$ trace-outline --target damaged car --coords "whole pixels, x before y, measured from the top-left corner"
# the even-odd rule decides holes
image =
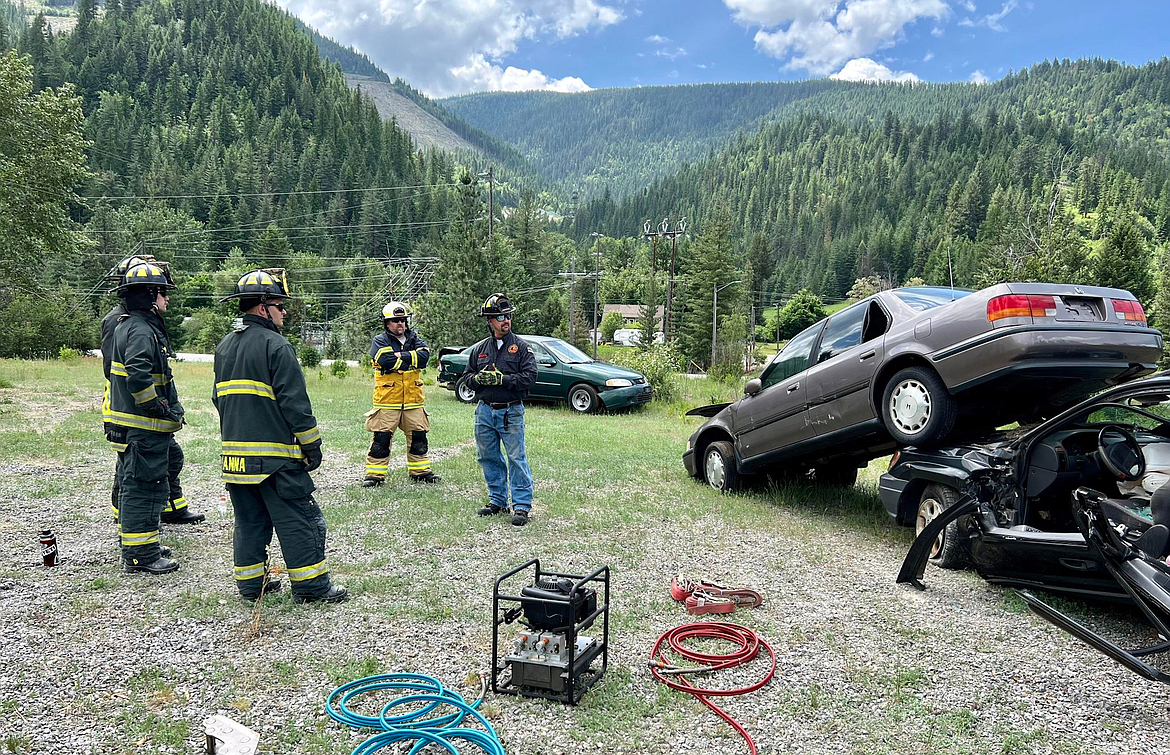
[[[877,293],[826,318],[792,338],[755,379],[749,380],[739,401],[698,408],[687,414],[709,418],[690,437],[682,460],[689,474],[724,492],[753,477],[803,475],[811,470],[820,484],[852,485],[860,466],[901,446],[927,447],[1009,423],[1052,416],[1097,391],[1153,372],[1162,351],[1162,333],[1148,326],[1141,304],[1127,291],[1112,288],[1035,283],[1004,283],[978,291],[931,287],[907,287]]]
[[[920,587],[927,562],[955,569],[969,564],[989,582],[1017,587],[1031,610],[1148,679],[1170,683],[1170,677],[1140,658],[1170,649],[1170,642],[1128,651],[1053,608],[1030,591],[1035,588],[1076,596],[1129,602],[1137,606],[1164,640],[1170,636],[1170,491],[1170,376],[1160,375],[1109,390],[1031,428],[996,434],[980,442],[923,450],[906,448],[893,458],[888,472],[881,477],[879,492],[890,515],[919,532],[897,580]]]

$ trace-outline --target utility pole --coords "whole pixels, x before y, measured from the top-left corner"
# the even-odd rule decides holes
[[[662,323],[664,335],[664,341],[669,341],[672,333],[672,305],[674,292],[675,272],[677,249],[677,237],[686,233],[687,226],[686,217],[678,219],[674,230],[670,229],[669,218],[664,218],[658,226],[657,230],[651,230],[651,225],[649,220],[644,222],[643,236],[653,239],[652,264],[652,274],[656,273],[656,244],[659,236],[670,238],[672,243],[667,292]]]
[[[598,232],[594,232],[590,235],[596,238],[595,253],[596,258],[595,271],[595,282],[593,315],[592,350],[592,355],[595,362],[597,359],[598,325],[599,293],[600,279],[600,239],[606,236]]]
[[[576,280],[575,261],[575,257],[571,260],[570,283],[570,300],[569,323],[569,340],[571,344],[575,342],[575,284]]]
[[[780,350],[780,317],[781,305],[779,300],[777,300],[776,307],[776,342],[777,354]]]
[[[494,166],[489,166],[488,171],[477,174],[481,177],[486,177],[489,185],[489,234],[488,241],[490,246],[494,233]]]

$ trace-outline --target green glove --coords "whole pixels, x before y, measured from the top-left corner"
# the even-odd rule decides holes
[[[503,385],[504,374],[494,367],[490,369],[476,373],[473,379],[478,385],[493,386]]]

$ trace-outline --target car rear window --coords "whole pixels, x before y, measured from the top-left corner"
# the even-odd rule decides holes
[[[916,287],[914,288],[904,288],[893,291],[894,296],[916,311],[923,311],[947,304],[968,295],[973,291],[966,289],[956,289],[937,287]]]

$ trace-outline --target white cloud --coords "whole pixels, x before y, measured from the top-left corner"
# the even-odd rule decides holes
[[[674,50],[661,49],[656,51],[655,54],[658,57],[668,58],[672,61],[677,60],[677,58],[687,55],[687,51],[683,47],[679,47]]]
[[[1000,22],[1018,6],[1016,0],[1009,0],[1003,4],[1001,10],[997,13],[990,14],[974,19],[968,18],[964,18],[958,22],[960,26],[971,27],[984,26],[993,31],[1002,33],[1007,31],[1007,28],[1003,26]],[[974,11],[974,7],[969,7],[968,11]]]
[[[961,5],[970,13],[974,13],[977,9],[975,4],[970,0],[966,0]]]
[[[977,85],[984,85],[990,83],[990,79],[980,70],[974,70],[969,77],[969,81]]]
[[[431,96],[438,97],[496,88],[536,88],[578,92],[589,88],[578,76],[550,77],[538,70],[527,70],[507,65],[507,59],[524,39],[564,38],[608,27],[624,19],[623,11],[607,0],[379,0],[275,0],[279,4],[325,35],[363,51],[392,77],[399,76]]]
[[[887,81],[900,82],[916,82],[920,81],[919,77],[911,72],[895,72],[886,66],[868,58],[857,58],[849,61],[838,73],[831,74],[829,78],[838,80],[851,81],[883,82]]]
[[[928,62],[934,58],[935,54],[932,52],[927,52],[923,58],[923,62]]]
[[[842,8],[840,0],[723,0],[737,22],[747,26],[760,27],[754,37],[756,48],[767,55],[786,61],[786,67],[802,68],[819,75],[828,74],[849,61],[892,46],[903,38],[905,27],[921,18],[930,18],[939,21],[949,16],[950,8],[943,0],[846,0]]]
[[[941,26],[936,26],[931,29],[931,36],[942,38],[940,37],[944,36],[945,31]]]
[[[659,35],[655,34],[647,37],[643,41],[654,44],[664,44],[670,42],[669,38]]]

